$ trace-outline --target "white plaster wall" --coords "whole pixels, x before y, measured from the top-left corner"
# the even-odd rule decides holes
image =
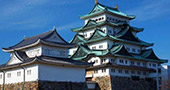
[[[40,44],[39,46],[33,47],[25,50],[25,52],[29,58],[35,57],[36,56],[40,56],[42,53],[42,46]]]
[[[89,44],[90,49],[92,49],[92,47],[96,47],[97,50],[102,50],[107,49],[111,47],[112,47],[113,44],[114,43],[108,40],[104,40],[106,41],[102,41],[91,44]],[[103,45],[103,48],[99,48],[100,45]]]
[[[133,53],[140,54],[141,50],[141,47],[136,45],[124,44],[125,47],[129,53]],[[135,49],[135,52],[132,51],[132,49]],[[129,52],[128,49],[127,48],[129,48]]]
[[[169,77],[168,72],[168,68],[169,70],[168,65],[162,65],[161,68],[161,72],[162,82],[164,82],[168,80],[168,75]]]
[[[119,20],[121,21],[125,21],[129,23],[129,20],[127,19],[122,18],[108,14],[106,14],[106,17]],[[115,22],[115,21],[107,19],[109,20],[107,21]]]
[[[68,56],[68,49],[64,48],[56,47],[42,46],[42,55],[50,56],[57,57],[62,57],[67,58]],[[61,55],[61,51],[62,52],[66,53],[63,55]]]
[[[3,77],[4,75],[1,71],[0,73],[0,84],[3,84]]]
[[[106,14],[101,14],[103,15],[94,16],[96,17],[89,18],[85,20],[85,25],[88,21],[88,20],[92,19],[90,20],[95,20],[103,17],[104,19],[99,21],[99,20],[96,22],[101,22],[106,20]]]
[[[69,55],[72,55],[76,52],[77,48],[78,47],[69,49]]]
[[[125,69],[124,69],[120,69],[122,70],[122,73],[119,73],[118,71],[119,69],[118,68],[114,68],[115,70],[115,72],[113,72],[112,73],[111,68],[109,68],[110,75],[115,76],[129,77],[134,76],[139,76],[140,78],[144,78],[148,75],[143,75],[143,71],[142,70],[140,75],[136,73],[138,72],[137,71],[136,69],[135,74],[132,74],[130,69],[127,69],[126,70],[130,71],[129,72],[128,75],[126,72],[125,74]]]
[[[128,66],[130,66],[130,61],[128,59],[120,58],[116,58],[116,64]],[[123,60],[123,63],[120,62],[120,60]],[[127,61],[127,63],[124,62]]]
[[[8,65],[20,63],[22,62],[12,53],[11,53],[9,62],[7,63]]]
[[[110,72],[109,73],[109,68],[102,68],[107,70],[105,71],[107,72],[102,72],[102,69],[98,69],[98,73],[93,73],[93,76],[96,77],[108,76]]]
[[[23,82],[23,78],[24,70],[20,68],[15,68],[17,69],[11,69],[7,71],[5,71],[5,84],[17,83],[22,82]],[[34,64],[36,65],[32,65],[30,66],[24,67],[26,71],[25,72],[25,81],[36,81],[38,78],[38,65]],[[0,84],[3,84],[3,74],[1,71],[0,75],[2,75],[2,78],[0,78]],[[31,75],[27,75],[27,70],[31,70]],[[21,72],[21,76],[17,76],[17,72]],[[7,73],[11,73],[11,77],[10,78],[6,76],[9,74]]]
[[[96,29],[88,29],[90,30],[85,30],[87,31],[83,32],[84,37],[86,38],[90,38],[93,34],[95,30]]]
[[[89,63],[96,62],[92,65],[96,66],[97,65],[101,65],[101,59],[98,57],[93,57],[89,60],[88,61]],[[97,60],[97,62],[94,61]]]
[[[63,67],[48,65],[40,64],[39,67],[39,80],[55,81],[65,81],[69,82],[67,81],[78,82],[85,82],[85,68],[81,68],[67,67],[61,66]]]
[[[26,66],[25,69],[26,70],[25,74],[26,72],[25,77],[26,75],[25,80],[28,81],[33,81],[38,80],[39,76],[38,78],[38,71],[39,73],[38,68],[40,67],[36,64],[33,65],[29,66]],[[31,70],[31,75],[28,75],[27,72],[29,70]]]

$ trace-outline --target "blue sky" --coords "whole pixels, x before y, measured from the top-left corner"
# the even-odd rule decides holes
[[[4,47],[8,47],[13,45],[17,43],[23,39],[23,37],[28,37],[42,33],[52,29],[55,25],[59,33],[65,40],[70,41],[73,37],[75,33],[71,32],[70,28],[73,28],[81,26],[84,24],[83,20],[79,20],[79,16],[86,14],[93,8],[94,4],[94,0],[0,0],[0,48]],[[131,25],[139,27],[145,28],[144,32],[138,34],[139,38],[143,40],[148,42],[155,43],[153,47],[156,54],[161,58],[166,59],[170,59],[170,21],[170,1],[168,0],[97,0],[102,4],[115,7],[116,4],[120,5],[119,6],[119,10],[125,13],[132,15],[137,15],[136,19],[131,21]],[[9,59],[9,54],[4,52],[1,49],[0,54],[0,64],[7,62]]]

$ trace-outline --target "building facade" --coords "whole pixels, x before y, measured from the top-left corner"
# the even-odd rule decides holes
[[[78,45],[70,49],[69,53],[69,57],[77,61],[85,61],[93,64],[94,65],[86,69],[86,81],[93,81],[97,82],[102,90],[159,90],[161,87],[161,64],[167,62],[167,60],[159,59],[155,54],[152,48],[153,44],[143,41],[137,37],[137,34],[143,31],[145,29],[135,27],[130,25],[131,20],[135,19],[135,15],[128,15],[124,13],[120,12],[118,6],[114,7],[116,8],[106,6],[99,3],[95,0],[95,5],[93,9],[87,14],[79,17],[85,21],[85,25],[77,28],[73,28],[72,31],[77,33],[70,43]]]
[[[85,88],[82,90],[87,90],[87,88],[85,82],[85,68],[89,66],[89,64],[85,62],[77,61],[72,60],[68,58],[68,48],[72,47],[75,45],[67,43],[57,32],[55,28],[52,30],[47,32],[39,35],[27,38],[24,38],[22,41],[15,45],[8,48],[3,48],[3,51],[10,53],[11,53],[10,58],[8,62],[0,66],[0,80],[1,88],[4,90],[16,90],[20,89],[33,90],[56,90],[54,89],[61,90],[67,90],[71,87],[63,88],[66,85],[80,86],[80,88],[78,87],[74,90],[78,90],[81,88]],[[57,88],[56,83],[60,85]],[[30,88],[36,85],[36,88]],[[32,86],[31,83],[36,83]],[[49,84],[47,83],[52,82],[54,83]],[[63,89],[58,89],[61,88]]]

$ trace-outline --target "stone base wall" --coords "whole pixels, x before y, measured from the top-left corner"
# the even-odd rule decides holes
[[[146,79],[141,79],[137,81],[138,80],[132,80],[131,78],[125,77],[109,76],[105,76],[107,77],[101,77],[93,78],[93,82],[94,80],[97,84],[98,82],[98,84],[100,88],[100,90],[157,90],[156,80],[155,82],[155,80],[151,80],[147,81]]]
[[[98,85],[100,88],[100,90],[111,90],[111,77],[110,76],[106,76],[104,77],[97,77],[92,79],[92,81],[96,81],[94,82],[98,83]]]
[[[146,79],[141,79],[138,81],[130,79],[132,78],[122,77],[114,77],[112,76],[111,78],[112,90],[157,90],[157,85],[155,80],[151,80],[147,81]]]
[[[6,84],[3,86],[5,86],[4,89],[5,90],[38,90],[38,81],[34,81],[32,82],[25,82],[24,84],[22,83]],[[2,84],[0,87],[0,90],[4,90],[2,88],[3,88]]]
[[[43,81],[39,81],[39,85],[37,86],[39,86],[39,90],[88,90],[87,85],[86,83],[76,82],[78,83],[74,82],[75,83],[71,82],[55,82]]]
[[[23,87],[23,83],[7,84],[5,85],[4,90],[88,90],[87,85],[88,84],[81,82],[83,83],[79,82],[75,83],[77,82],[59,82],[43,81],[34,81],[32,82],[25,82],[24,86]],[[0,90],[2,90],[2,84],[0,87]]]

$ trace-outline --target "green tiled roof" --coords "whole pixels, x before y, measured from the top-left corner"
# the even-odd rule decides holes
[[[83,60],[87,58],[88,58],[89,55],[99,56],[100,58],[100,56],[111,55],[117,57],[127,58],[132,59],[139,60],[150,61],[163,63],[168,61],[167,60],[159,59],[154,53],[152,49],[143,50],[141,53],[142,54],[134,54],[128,53],[128,52],[125,48],[123,44],[118,44],[120,45],[114,45],[111,49],[103,50],[92,50],[86,46],[84,45],[80,45],[77,50],[70,58],[74,60]]]
[[[96,29],[92,36],[87,40],[86,41],[85,43],[90,43],[94,42],[108,39],[113,40],[114,40],[122,42],[134,44],[146,46],[152,46],[153,44],[152,43],[148,43],[143,41],[139,39],[134,36],[133,35],[129,30],[129,27],[126,28],[119,33],[117,33],[119,34],[114,36],[110,35],[109,35],[103,32],[102,30]]]
[[[91,12],[86,15],[80,16],[81,19],[84,19],[92,16],[97,15],[101,13],[106,12],[117,15],[118,16],[124,17],[129,19],[133,19],[137,16],[132,15],[128,15],[124,13],[123,13],[118,10],[114,8],[103,5],[99,3],[97,4],[95,4],[95,5]]]
[[[85,42],[84,36],[77,34],[76,34],[72,40],[71,39],[70,43],[80,43]]]
[[[126,25],[130,26],[130,28],[131,30],[136,32],[140,32],[144,30],[143,28],[139,28],[128,25],[127,22],[122,21],[116,22],[112,22],[106,21],[98,22],[97,24],[97,22],[93,20],[89,20],[86,25],[76,28],[71,29],[72,31],[77,32],[84,31],[89,29],[98,27],[99,26],[105,25],[108,24],[106,25],[117,26]]]

